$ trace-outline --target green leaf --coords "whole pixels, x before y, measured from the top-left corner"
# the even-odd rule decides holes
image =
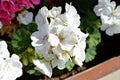
[[[87,40],[87,44],[89,48],[91,48],[98,45],[99,44],[101,40],[101,36],[99,30],[98,29],[94,29],[92,33],[90,34],[89,35],[88,39]]]
[[[28,64],[28,60],[25,58],[23,58],[22,61],[23,65],[27,66]]]
[[[26,71],[28,72],[26,73],[33,74],[35,73],[35,70],[33,69],[31,69]]]
[[[41,54],[36,53],[35,55],[35,59],[39,59],[40,60],[44,58]]]
[[[22,25],[22,27],[23,27],[28,31],[31,33],[35,32],[36,30],[37,32],[37,24],[33,22],[34,23],[31,23],[27,25]]]
[[[69,72],[70,71],[73,69],[73,68],[75,64],[69,60],[70,61],[67,61],[66,65],[65,65]]]
[[[13,34],[11,42],[13,53],[19,54],[20,53],[24,52],[27,48],[31,46],[31,42],[30,35],[31,35],[29,31],[28,31],[23,28],[21,29],[19,29]]]
[[[91,61],[95,58],[96,54],[96,47],[91,47],[93,48],[87,48],[86,52],[86,56],[85,61],[86,63]]]
[[[43,75],[40,71],[33,69],[36,67],[32,64],[29,65],[24,67],[24,70],[31,75],[42,76]]]
[[[23,64],[26,66],[30,63],[32,63],[34,58],[35,58],[35,51],[31,48],[27,48],[23,53],[19,54],[20,59],[21,59]]]
[[[36,70],[35,69],[34,75],[38,76],[42,76],[43,75],[40,71]]]
[[[18,54],[19,54],[25,51],[28,47],[32,47],[31,44],[32,40],[30,39],[31,33],[35,32],[37,29],[37,25],[35,23],[31,23],[28,25],[21,25],[19,30],[18,28],[15,32],[14,32],[12,36],[11,41],[12,52]]]

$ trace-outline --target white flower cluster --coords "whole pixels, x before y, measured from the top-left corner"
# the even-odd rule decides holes
[[[98,17],[99,15],[101,19],[102,24],[101,26],[101,30],[103,31],[106,31],[106,34],[110,36],[112,36],[112,35],[120,33],[120,5],[116,6],[116,4],[113,0],[112,2],[109,0],[99,0],[98,3],[99,4],[94,7],[94,11]]]
[[[7,48],[7,45],[5,41],[0,41],[0,80],[16,80],[16,78],[20,77],[22,74],[22,64],[19,60],[19,58],[16,54],[12,54],[11,58],[10,55],[10,54]]]
[[[65,13],[61,13],[62,9],[61,7],[54,7],[50,10],[47,9],[47,7],[42,7],[39,11],[35,18],[35,22],[37,23],[38,27],[38,31],[34,32],[31,36],[32,41],[32,45],[35,49],[36,52],[44,57],[42,60],[37,59],[33,60],[33,62],[35,65],[36,66],[35,69],[40,71],[42,73],[50,77],[52,76],[52,69],[56,67],[60,70],[64,69],[65,67],[66,62],[70,60],[71,61],[80,66],[82,66],[83,63],[82,63],[85,59],[85,55],[86,39],[88,35],[84,33],[78,28],[80,24],[80,17],[77,12],[74,6],[70,5],[66,3],[65,8]]]

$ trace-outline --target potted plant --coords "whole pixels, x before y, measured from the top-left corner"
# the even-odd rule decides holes
[[[0,74],[0,79],[4,79],[5,80],[9,79],[12,80],[16,79],[20,80],[33,79],[37,80],[38,79],[53,79],[52,77],[56,78],[57,79],[63,79],[69,76],[85,69],[86,65],[88,68],[101,62],[109,58],[109,57],[103,59],[95,63],[97,59],[101,58],[102,56],[98,57],[97,50],[99,51],[103,51],[103,48],[100,47],[105,45],[107,42],[104,41],[107,40],[105,36],[110,36],[110,37],[119,33],[119,30],[115,30],[119,27],[119,13],[118,15],[116,14],[119,9],[119,7],[116,8],[115,2],[114,1],[106,0],[98,0],[98,5],[96,1],[97,0],[63,0],[65,1],[59,0],[25,0],[27,1],[21,0],[17,1],[13,0],[9,1],[5,1],[1,0],[0,5],[0,35],[1,39],[0,44],[0,57],[1,61],[0,63],[2,74]],[[53,76],[58,76],[62,74],[65,74],[60,77],[55,77]],[[12,73],[12,76],[9,76],[9,73]],[[116,11],[116,13],[111,14],[111,13]],[[116,28],[110,29],[114,26]],[[43,75],[47,75],[43,77],[42,78]],[[103,42],[100,41],[102,40]],[[114,55],[110,56],[111,57]],[[7,75],[8,77],[5,76]]]

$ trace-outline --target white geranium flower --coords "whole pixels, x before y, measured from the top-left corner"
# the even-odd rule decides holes
[[[36,65],[35,69],[48,76],[49,77],[53,76],[52,75],[52,68],[50,63],[44,60],[33,60],[33,63]]]
[[[0,22],[0,29],[1,29],[3,25],[1,21]]]
[[[112,8],[110,7],[115,7],[116,5],[116,4],[113,0],[111,3],[111,0],[99,0],[98,3],[94,8],[95,9],[93,9],[97,16],[101,16],[102,13],[107,9]]]
[[[48,42],[50,42],[51,46],[57,46],[60,42],[58,37],[57,36],[53,34],[49,34]]]
[[[120,10],[120,6],[117,6],[116,9],[113,5],[113,7],[111,7],[108,9],[104,10],[103,14],[101,16],[102,24],[107,23],[107,24],[111,24],[114,20],[119,19],[120,19],[120,12],[119,14]]]
[[[48,41],[48,36],[49,38],[48,33],[48,25],[46,24],[42,26],[41,26],[40,30],[33,33],[32,33],[31,37],[32,41],[32,46],[35,47],[36,52],[40,53],[41,54],[48,54],[50,47],[50,43]]]
[[[31,12],[29,12],[25,10],[26,11],[24,11],[19,14],[18,13],[17,19],[19,22],[20,23],[27,25],[33,21],[33,13]]]
[[[106,22],[106,24],[102,24],[100,28],[102,31],[105,31],[107,35],[112,36],[115,34],[116,34],[120,33],[120,20],[114,20],[111,24],[107,24]]]
[[[83,61],[85,60],[85,50],[86,44],[85,39],[86,41],[87,34],[82,33],[78,28],[80,24],[80,17],[77,12],[77,11],[74,6],[70,5],[66,3],[65,10],[66,12],[63,14],[61,14],[61,7],[54,7],[50,10],[49,10],[45,7],[41,8],[38,13],[35,19],[36,22],[38,26],[38,31],[34,32],[31,36],[32,41],[32,45],[35,49],[36,52],[40,54],[45,58],[41,60],[34,60],[33,63],[34,63],[36,67],[35,69],[39,70],[42,73],[50,77],[52,76],[52,68],[59,67],[57,68],[61,70],[64,69],[67,61],[72,60],[72,58],[74,58],[73,60],[77,65],[81,66]]]
[[[19,57],[16,55],[14,54],[10,57],[12,58],[1,59],[0,62],[0,80],[16,80],[16,78],[20,77],[22,74],[22,64],[19,60]]]
[[[6,42],[4,41],[0,41],[0,58],[8,58],[10,55],[9,51],[8,51]]]
[[[94,10],[97,15],[100,16],[102,24],[100,28],[101,30],[106,32],[107,35],[112,36],[112,35],[120,33],[120,25],[119,27],[120,23],[120,12],[119,14],[120,10],[120,6],[117,6],[116,8],[116,4],[113,0],[113,2],[110,2],[110,0],[99,0],[98,6],[97,4],[94,9]]]

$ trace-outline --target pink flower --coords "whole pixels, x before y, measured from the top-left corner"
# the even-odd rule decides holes
[[[14,10],[15,6],[14,8],[14,4],[12,0],[1,0],[1,8],[5,11],[10,11],[10,12]]]
[[[31,8],[29,7],[34,8],[33,4],[38,5],[40,2],[40,0],[24,0],[24,2],[27,8]],[[31,4],[31,2],[32,2],[32,3]]]
[[[33,4],[38,5],[40,2],[40,0],[31,0]]]
[[[23,9],[24,8],[28,8],[26,9],[33,8],[34,8],[34,5],[38,5],[40,2],[40,0],[0,0],[0,21],[1,21],[3,25],[11,24],[11,19],[12,21],[13,17],[12,15],[16,15],[16,11],[17,12]]]
[[[35,5],[38,5],[40,2],[40,0],[20,0],[15,2],[19,3],[17,4],[20,4],[28,9],[30,8],[34,8],[34,6]],[[31,2],[32,2],[32,3],[31,4]],[[34,4],[34,5],[33,5],[33,4]]]
[[[7,11],[1,10],[0,11],[0,21],[1,21],[3,25],[11,24],[12,17],[11,14],[10,15]]]

